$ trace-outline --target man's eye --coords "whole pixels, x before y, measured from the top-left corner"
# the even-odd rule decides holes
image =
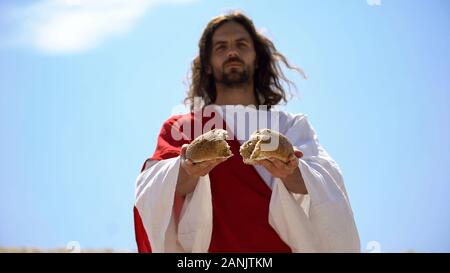
[[[243,48],[247,46],[248,45],[244,43],[240,43],[239,42],[238,47]]]
[[[219,51],[224,49],[226,47],[223,45],[218,46],[216,47],[216,51]]]

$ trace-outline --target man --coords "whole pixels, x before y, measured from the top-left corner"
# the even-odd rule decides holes
[[[272,42],[257,32],[251,20],[238,11],[212,19],[204,31],[199,43],[199,55],[193,61],[191,86],[186,101],[191,102],[191,113],[172,116],[163,124],[153,156],[146,161],[137,180],[136,197],[134,212],[137,245],[140,252],[360,252],[359,238],[339,167],[320,145],[314,130],[304,114],[293,115],[271,109],[281,101],[286,101],[286,95],[280,80],[286,80],[278,65],[279,61],[294,69],[275,48]],[[287,162],[272,158],[261,160],[255,166],[243,164],[238,149],[253,131],[263,128],[270,128],[283,134],[289,139],[295,151]],[[196,137],[214,128],[224,128],[231,134],[227,141],[233,154],[230,158],[194,163],[185,157],[187,145]],[[195,98],[200,98],[204,106],[200,110],[195,107]],[[244,122],[248,118],[257,122]]]

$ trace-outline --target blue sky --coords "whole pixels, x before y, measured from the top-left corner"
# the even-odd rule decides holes
[[[210,19],[228,9],[237,8],[245,12],[291,62],[303,68],[309,77],[306,81],[294,73],[287,73],[298,86],[298,95],[283,108],[292,113],[306,113],[317,132],[321,143],[341,166],[360,234],[362,251],[368,251],[373,240],[382,252],[412,250],[430,252],[450,252],[450,167],[450,76],[450,3],[445,0],[421,1],[416,0],[288,1],[183,1],[98,1],[22,1],[18,4],[1,2],[0,11],[0,246],[64,247],[70,241],[78,241],[82,248],[110,248],[133,251],[135,247],[132,214],[135,180],[144,159],[152,154],[161,124],[183,100],[186,88],[186,78],[201,32]]]

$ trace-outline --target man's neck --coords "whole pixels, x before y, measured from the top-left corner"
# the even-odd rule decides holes
[[[220,84],[216,84],[217,95],[216,99],[215,104],[220,105],[245,105],[243,106],[253,105],[257,106],[257,102],[253,88],[253,84],[250,84],[233,88],[228,87]]]

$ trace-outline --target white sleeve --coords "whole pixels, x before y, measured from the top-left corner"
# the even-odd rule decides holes
[[[200,177],[197,185],[193,193],[186,195],[178,225],[174,219],[174,198],[180,162],[180,156],[168,159],[156,161],[150,161],[150,166],[138,176],[136,184],[136,201],[135,205],[138,210],[147,234],[153,252],[207,252],[210,242],[212,227],[212,209],[209,176]]]
[[[305,115],[297,115],[289,125],[289,129],[285,133],[286,137],[291,141],[295,148],[303,152],[304,156],[299,161],[299,167],[308,192],[308,195],[295,194],[288,191],[281,180],[276,177],[273,189],[270,206],[269,221],[280,236],[295,252],[360,252],[360,244],[358,232],[354,220],[353,214],[346,191],[340,169],[336,163],[320,145],[316,134]]]

